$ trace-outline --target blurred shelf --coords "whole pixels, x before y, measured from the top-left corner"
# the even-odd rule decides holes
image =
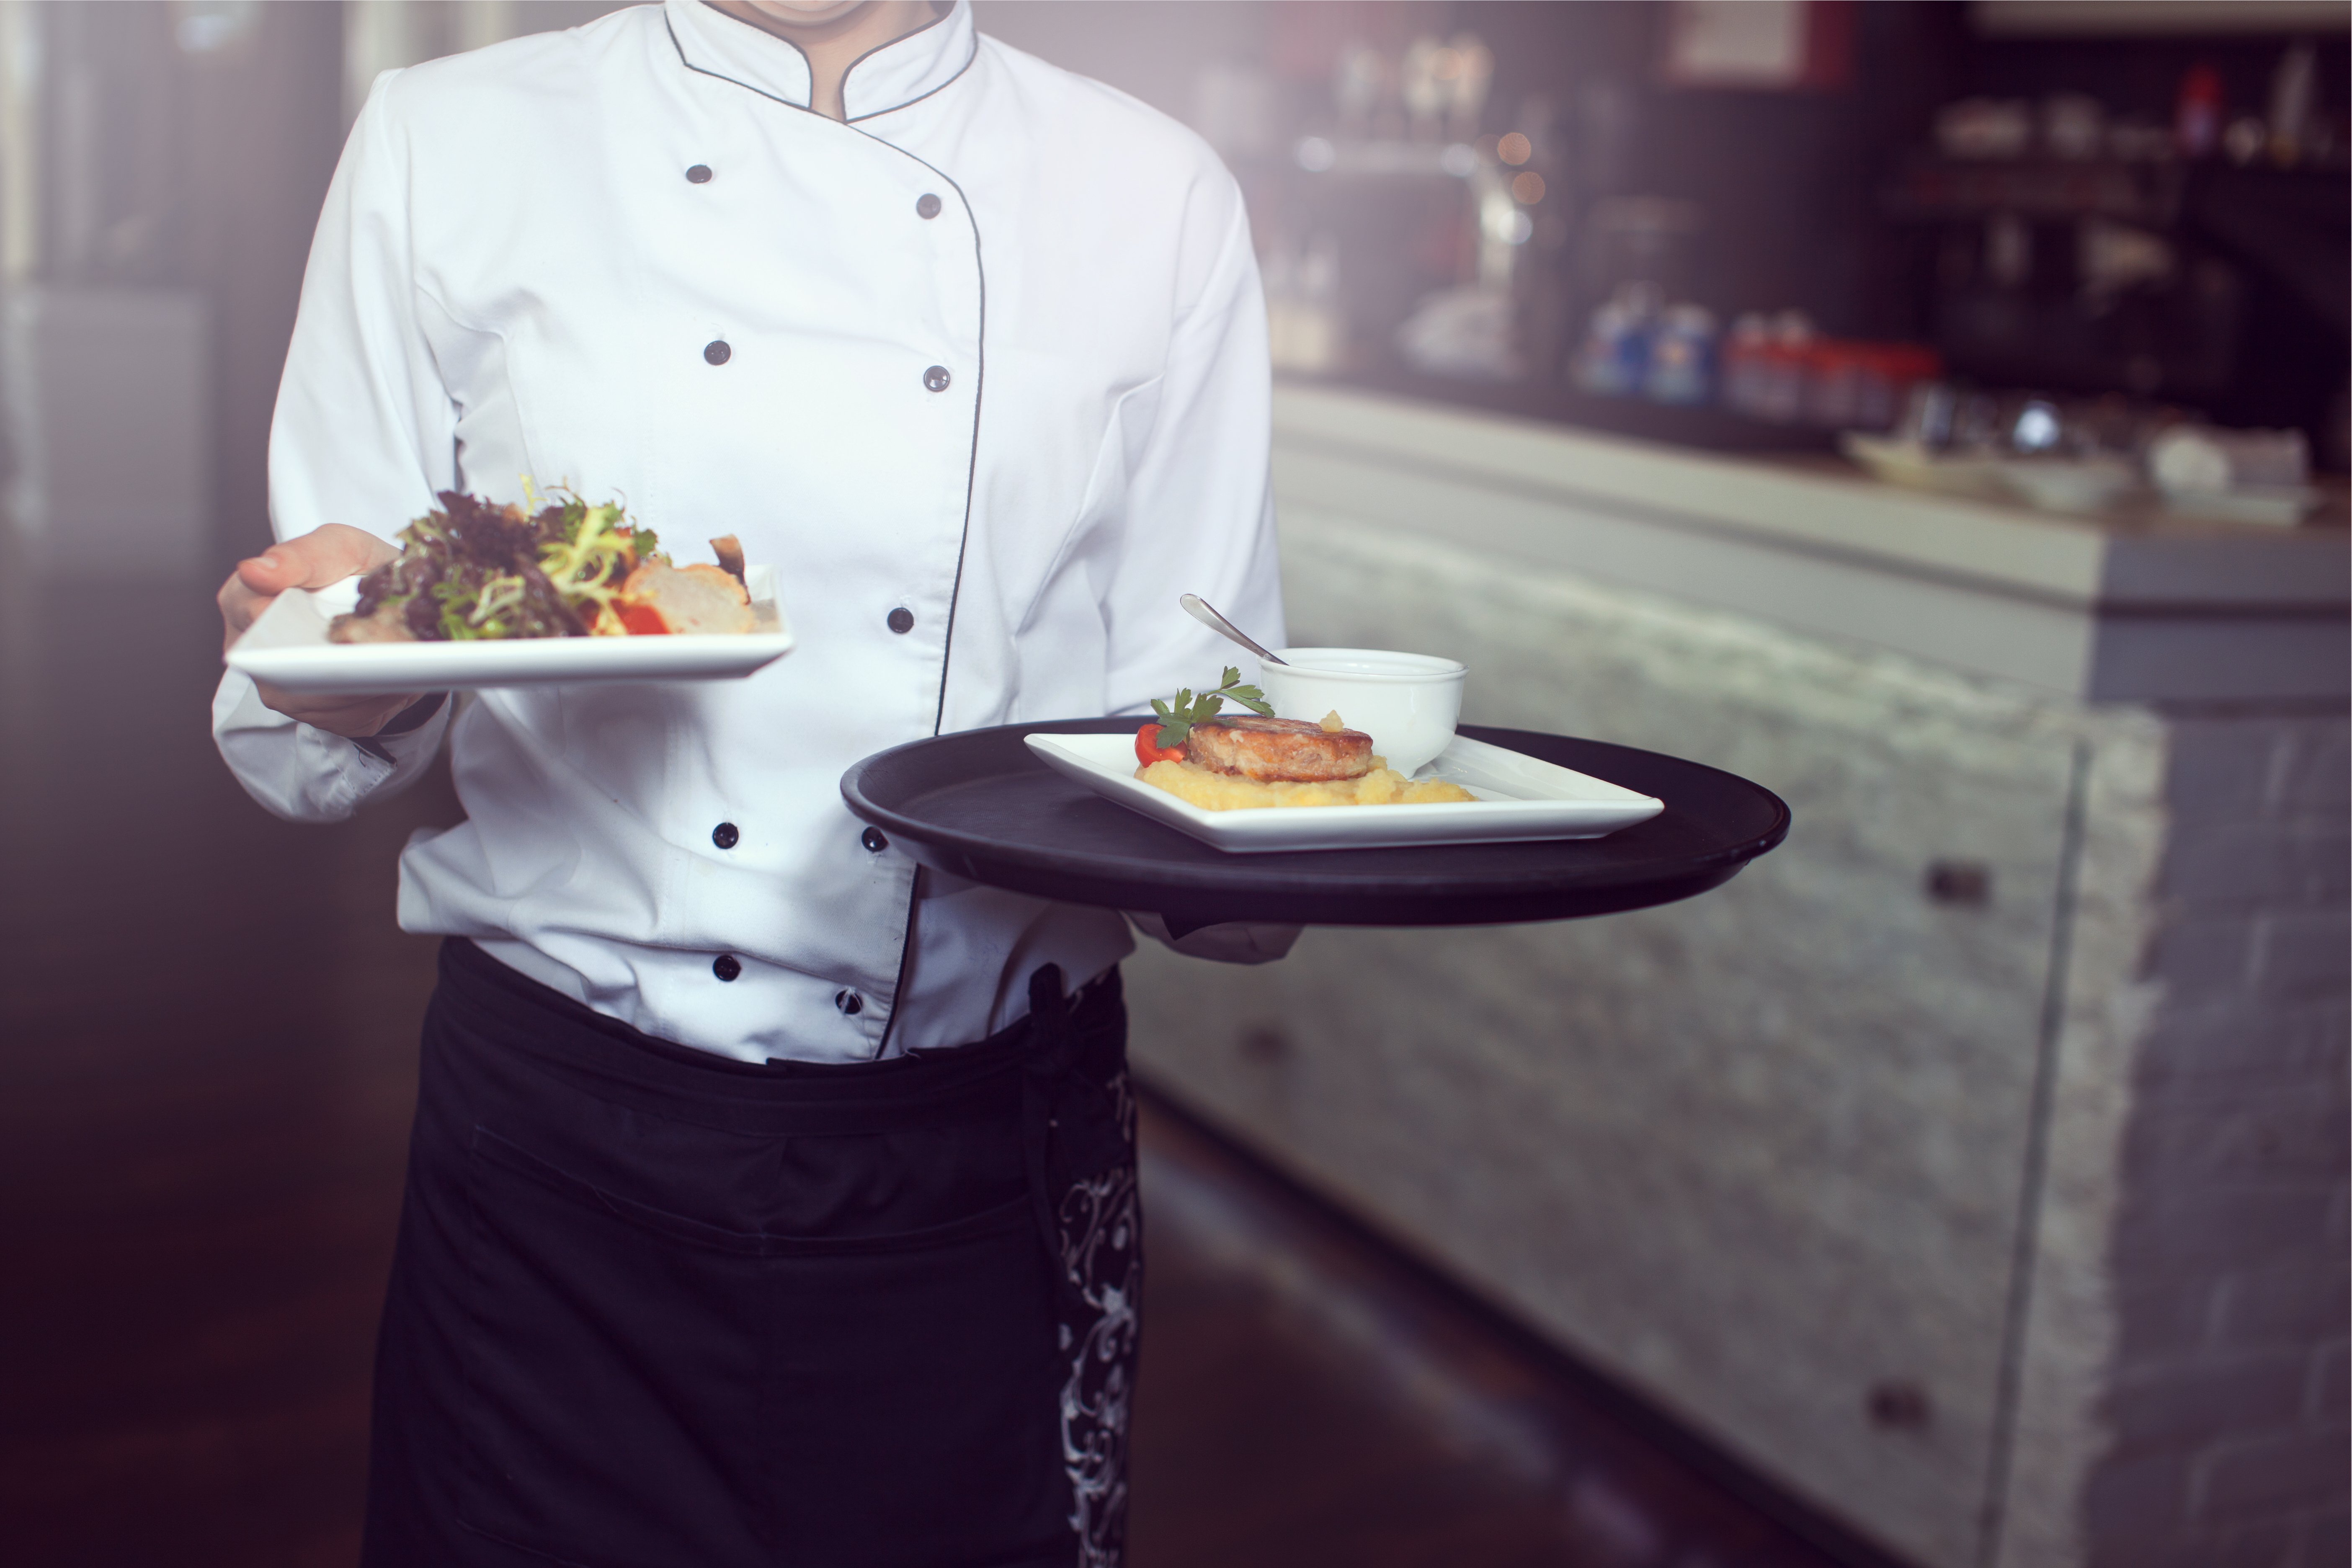
[[[2164,230],[2195,218],[2201,205],[2253,202],[2340,210],[2346,171],[2342,158],[2302,167],[2239,166],[2218,161],[2124,162],[2109,159],[2066,160],[2045,157],[1965,160],[1916,152],[1906,160],[1882,192],[1882,207],[1888,218],[1906,222],[1968,221],[2003,213],[2053,221],[2098,216]]]
[[[1888,216],[1902,221],[1949,221],[2004,213],[2030,217],[2063,218],[2095,216],[2158,227],[2169,226],[2178,216],[2186,167],[2180,163],[2046,159],[1964,161],[1923,154],[1910,159],[1887,189],[1883,201]]]

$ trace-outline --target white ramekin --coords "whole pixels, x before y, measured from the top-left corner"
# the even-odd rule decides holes
[[[1375,751],[1395,770],[1410,775],[1435,758],[1452,739],[1458,718],[1466,667],[1453,659],[1386,650],[1309,647],[1276,649],[1285,665],[1261,664],[1258,682],[1279,718],[1316,721],[1336,710],[1347,726],[1371,735]]]

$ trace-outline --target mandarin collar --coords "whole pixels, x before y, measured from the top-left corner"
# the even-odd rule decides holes
[[[811,75],[806,58],[797,46],[697,0],[664,0],[666,16],[681,55],[688,67],[725,78],[803,110],[811,105]],[[845,117],[852,121],[891,111],[931,94],[953,80],[970,64],[977,47],[969,0],[955,0],[945,15],[926,26],[856,58],[843,82]]]

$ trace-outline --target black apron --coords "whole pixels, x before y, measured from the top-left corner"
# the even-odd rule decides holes
[[[559,995],[460,941],[447,942],[427,1018],[404,1205],[379,1347],[364,1562],[371,1568],[521,1568],[553,1562],[592,1568],[1117,1566],[1122,1556],[1140,1252],[1123,1009],[1116,971],[1068,999],[1052,965],[1031,978],[1031,1016],[979,1045],[867,1064],[742,1063],[656,1040]]]

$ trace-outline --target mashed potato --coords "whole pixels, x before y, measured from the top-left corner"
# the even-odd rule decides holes
[[[1217,773],[1191,763],[1162,761],[1139,769],[1134,776],[1196,806],[1212,811],[1269,807],[1453,803],[1473,802],[1476,797],[1456,785],[1441,780],[1412,781],[1382,764],[1360,778],[1319,783],[1257,782],[1238,775]]]

